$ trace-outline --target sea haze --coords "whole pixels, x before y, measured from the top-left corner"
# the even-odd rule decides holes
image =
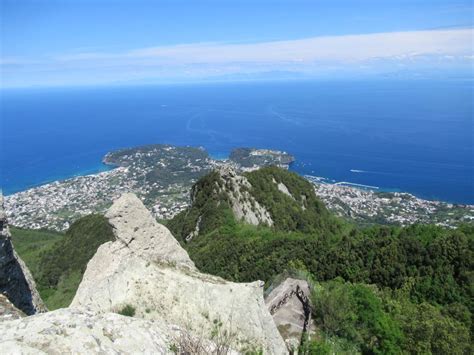
[[[4,193],[8,194],[50,181],[102,170],[101,158],[108,151],[119,148],[154,143],[203,146],[214,156],[225,156],[232,148],[241,146],[262,147],[285,150],[296,156],[297,161],[291,168],[299,173],[325,177],[334,180],[376,186],[383,190],[407,191],[424,198],[474,204],[473,99],[473,87],[471,81],[392,81],[302,82],[304,81],[252,83],[65,89],[15,89],[1,92],[2,147],[1,162],[1,183]]]

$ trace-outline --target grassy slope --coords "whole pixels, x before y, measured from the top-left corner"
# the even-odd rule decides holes
[[[38,278],[39,272],[38,268],[42,253],[50,251],[55,243],[63,239],[64,238],[64,234],[46,230],[35,230],[10,227],[10,231],[12,235],[12,240],[16,251],[26,264],[32,273],[35,280]]]
[[[12,228],[12,234],[14,245],[18,253],[29,267],[37,284],[38,290],[47,306],[51,310],[68,306],[74,296],[88,262],[93,256],[100,245],[114,238],[112,229],[104,217],[99,215],[90,215],[82,218],[74,223],[64,235],[47,231],[37,231]]]
[[[43,230],[30,230],[11,227],[12,240],[16,251],[26,264],[30,270],[37,284],[37,288],[46,304],[49,309],[54,305],[48,301],[49,288],[44,288],[38,281],[41,274],[40,261],[43,255],[49,253],[53,250],[54,245],[64,239],[66,235],[55,232]]]

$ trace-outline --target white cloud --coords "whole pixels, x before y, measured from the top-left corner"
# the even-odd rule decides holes
[[[295,73],[295,75],[332,77],[336,75],[366,74],[377,75],[383,73],[391,73],[402,67],[407,70],[417,71],[427,69],[436,72],[440,69],[453,68],[472,68],[474,28],[459,29],[382,33],[338,36],[327,36],[293,40],[239,44],[219,43],[195,43],[132,49],[120,52],[110,52],[96,51],[87,48],[82,52],[77,51],[51,56],[45,55],[34,60],[26,58],[5,58],[0,64],[3,86],[101,84],[139,80],[151,80],[166,81],[208,78],[241,75],[248,77],[262,73],[281,72]]]
[[[338,63],[364,61],[376,58],[392,58],[399,57],[403,58],[424,55],[447,55],[456,56],[473,54],[472,43],[474,36],[474,29],[457,29],[451,30],[418,31],[318,37],[295,40],[266,42],[246,44],[200,43],[143,48],[120,53],[83,53],[63,56],[56,58],[62,61],[85,61],[92,60],[127,61],[141,61],[146,60],[158,64],[215,64],[238,63],[280,63],[288,62],[295,63],[334,62]]]

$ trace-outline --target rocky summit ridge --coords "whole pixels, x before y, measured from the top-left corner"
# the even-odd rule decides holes
[[[219,168],[197,181],[191,192],[191,206],[169,221],[167,225],[179,240],[189,243],[201,236],[208,235],[228,223],[241,223],[256,226],[263,226],[282,231],[313,232],[318,232],[322,227],[326,228],[337,224],[315,194],[312,185],[307,181],[296,174],[276,167],[266,167],[248,172],[242,172],[227,166]]]
[[[235,217],[237,220],[241,220],[249,224],[256,225],[265,224],[271,227],[274,223],[268,210],[255,199],[249,191],[252,187],[246,176],[239,174],[235,169],[225,166],[219,169],[218,172],[221,180],[221,184],[216,184],[217,189],[216,193],[228,193],[230,204]]]
[[[263,286],[261,282],[243,283],[232,283],[218,277],[200,273],[196,268],[186,252],[179,244],[168,229],[156,221],[140,200],[134,194],[126,193],[116,200],[105,215],[114,230],[115,240],[102,244],[88,264],[81,283],[70,307],[39,315],[0,323],[0,347],[8,352],[27,353],[42,351],[48,353],[175,353],[216,353],[217,349],[227,349],[226,353],[256,351],[262,351],[266,354],[284,354],[288,351],[265,304],[263,296]],[[119,315],[125,308],[133,318]]]

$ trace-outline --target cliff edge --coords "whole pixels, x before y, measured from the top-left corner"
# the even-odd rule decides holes
[[[39,312],[43,312],[47,310],[39,294],[36,289],[36,285],[30,272],[25,264],[15,251],[13,246],[7,220],[3,208],[3,197],[0,193],[0,293],[4,295],[14,306],[28,315],[31,315]]]

